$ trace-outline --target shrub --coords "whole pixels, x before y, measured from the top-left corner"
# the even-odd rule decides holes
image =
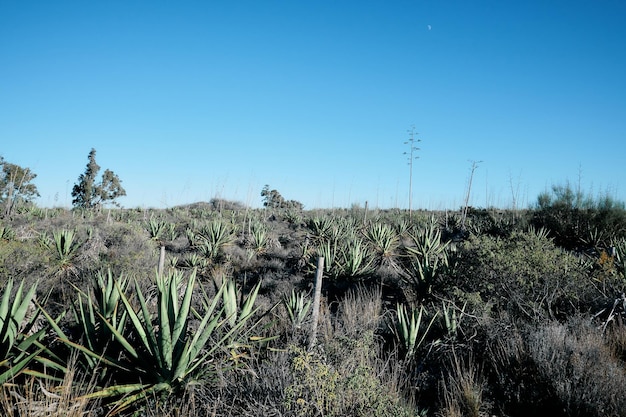
[[[528,349],[539,373],[550,385],[551,390],[567,416],[626,416],[626,398],[624,394],[626,387],[626,371],[622,362],[615,358],[598,329],[592,326],[588,320],[576,318],[565,324],[552,322],[540,327],[529,338]]]
[[[593,250],[597,246],[607,246],[610,241],[626,236],[626,208],[623,202],[617,201],[607,194],[596,199],[579,191],[574,191],[569,183],[565,185],[553,185],[551,193],[546,192],[539,195],[531,222],[536,228],[544,227],[549,230],[554,239],[556,244],[568,249],[585,250]]]
[[[489,236],[472,236],[461,246],[456,273],[450,284],[456,287],[466,294],[477,293],[483,303],[489,303],[497,310],[507,310],[514,316],[522,317],[528,320],[540,320],[544,318],[563,318],[579,311],[588,311],[595,307],[598,298],[605,297],[594,286],[576,257],[556,247],[551,239],[541,232],[515,232],[508,238],[496,238]]]

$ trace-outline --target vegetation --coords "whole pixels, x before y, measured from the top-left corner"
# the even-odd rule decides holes
[[[23,168],[18,165],[7,162],[0,156],[0,202],[5,207],[1,214],[5,217],[9,217],[16,206],[27,204],[31,202],[34,198],[39,196],[38,190],[32,181],[36,178],[36,174],[32,172],[29,168]]]
[[[85,172],[79,176],[78,181],[74,186],[71,194],[73,198],[72,203],[76,208],[90,209],[99,208],[106,203],[117,204],[115,200],[119,197],[126,195],[126,191],[122,188],[120,178],[112,171],[107,169],[103,174],[100,182],[96,182],[97,177],[100,167],[96,161],[96,150],[92,148],[87,158],[89,159]]]
[[[3,391],[0,414],[10,416],[272,416],[521,416],[539,414],[562,416],[625,416],[626,362],[626,238],[624,205],[609,199],[580,199],[567,188],[556,188],[548,195],[541,195],[536,206],[526,211],[498,211],[469,208],[458,213],[344,210],[306,212],[292,205],[268,204],[259,211],[223,200],[162,210],[113,209],[109,212],[30,209],[16,210],[0,224],[0,381]],[[310,344],[313,289],[318,255],[326,258],[316,342]]]

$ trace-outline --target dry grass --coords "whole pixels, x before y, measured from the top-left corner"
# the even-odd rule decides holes
[[[87,399],[83,397],[95,390],[95,382],[86,376],[79,376],[77,372],[76,357],[72,356],[68,369],[61,383],[57,385],[50,381],[39,378],[32,377],[22,384],[6,384],[2,387],[3,393],[0,403],[0,408],[3,416],[10,417],[93,417],[102,415],[102,410],[98,401]]]
[[[440,416],[445,417],[479,417],[487,414],[488,406],[484,399],[484,393],[486,382],[479,367],[474,361],[471,355],[466,359],[458,358],[456,352],[452,351],[451,365],[448,371],[447,377],[442,382],[442,387],[443,407],[440,412]]]

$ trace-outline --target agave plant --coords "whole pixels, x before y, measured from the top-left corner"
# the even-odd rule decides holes
[[[405,350],[406,358],[411,360],[417,351],[424,342],[439,312],[434,315],[424,329],[422,324],[423,316],[426,310],[422,305],[418,310],[408,309],[402,304],[398,303],[396,313],[396,334]]]
[[[48,376],[29,368],[32,362],[37,361],[45,364],[51,368],[62,371],[63,367],[56,362],[48,360],[39,355],[44,351],[49,352],[42,343],[47,328],[35,329],[40,309],[34,309],[34,300],[37,284],[32,285],[24,295],[24,281],[21,282],[15,293],[12,292],[14,283],[13,278],[9,278],[5,287],[0,304],[0,385],[22,373],[44,377]]]
[[[333,278],[359,278],[368,276],[375,271],[374,262],[370,252],[361,239],[355,238],[350,240],[334,241],[327,241],[320,244],[317,250],[317,255],[325,258],[324,272]]]
[[[261,253],[267,250],[269,242],[269,236],[266,228],[260,223],[254,223],[250,229],[252,249],[257,253]]]
[[[199,312],[191,306],[195,283],[195,271],[193,271],[184,286],[184,294],[179,295],[180,280],[174,275],[156,275],[157,299],[154,313],[135,281],[135,303],[117,280],[114,284],[127,316],[127,327],[121,328],[111,319],[106,319],[101,313],[95,312],[115,340],[105,352],[93,350],[89,346],[72,341],[57,328],[57,332],[62,341],[116,372],[113,384],[89,394],[86,398],[113,398],[111,414],[115,414],[138,402],[159,394],[180,389],[206,371],[203,367],[216,351],[224,346],[246,322],[250,316],[239,315],[236,325],[224,332],[217,332],[226,322],[223,318],[224,308],[217,308],[225,288],[224,285],[212,299],[204,293],[203,310]],[[192,333],[189,325],[193,321],[197,321]]]
[[[465,311],[467,306],[467,300],[464,304],[463,307],[459,309],[454,303],[450,302],[442,301],[442,309],[445,327],[448,338],[455,339],[461,330],[461,324],[463,319],[466,315]]]
[[[205,270],[209,265],[207,259],[195,253],[191,253],[183,258],[180,264],[181,267],[187,269],[196,269],[200,271]]]
[[[373,248],[378,258],[378,264],[390,266],[396,265],[393,259],[397,252],[400,242],[398,233],[389,225],[382,223],[371,223],[365,230],[365,236],[370,244]]]
[[[346,246],[342,248],[340,266],[342,275],[347,277],[354,278],[367,276],[374,272],[373,259],[367,247],[363,243],[361,239],[354,239],[349,241]]]
[[[217,259],[224,247],[231,244],[234,239],[234,232],[231,227],[225,222],[215,218],[213,221],[202,227],[195,237],[197,243],[196,243],[201,254],[211,261],[215,261]]]
[[[413,246],[406,247],[408,266],[403,277],[403,281],[414,291],[420,296],[430,293],[434,284],[450,267],[450,261],[448,253],[450,249],[449,242],[443,242],[441,238],[441,232],[433,223],[428,227],[422,228],[417,233],[412,235]]]
[[[10,241],[14,239],[15,239],[15,231],[9,226],[0,225],[0,241]]]
[[[222,292],[225,318],[231,328],[236,327],[239,323],[247,321],[254,313],[253,307],[255,302],[261,285],[260,280],[253,288],[248,297],[244,299],[234,280],[232,279],[226,279],[224,283],[225,288]]]
[[[81,243],[76,240],[76,233],[72,230],[63,229],[58,231],[53,231],[53,238],[49,245],[53,251],[56,268],[58,269],[57,274],[67,275],[71,275],[76,273],[75,259],[79,250]]]
[[[615,264],[617,272],[622,279],[626,281],[626,239],[624,238],[614,242],[612,247],[611,252],[614,252],[613,257],[615,260]]]
[[[151,240],[159,242],[164,240],[166,234],[168,229],[168,223],[162,220],[158,219],[153,216],[147,221],[145,226]]]
[[[304,292],[296,292],[295,289],[292,289],[290,296],[284,298],[283,303],[286,309],[292,325],[293,329],[300,329],[304,324],[309,311],[312,304],[312,300],[308,298]]]
[[[311,231],[313,236],[313,240],[317,242],[330,240],[333,234],[333,229],[337,229],[337,225],[334,218],[326,216],[324,217],[315,217],[311,219],[307,222],[307,225]]]

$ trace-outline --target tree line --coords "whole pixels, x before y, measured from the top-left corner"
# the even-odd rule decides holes
[[[84,173],[80,175],[72,190],[72,204],[75,208],[98,209],[107,204],[119,205],[115,199],[126,195],[120,179],[113,171],[106,169],[99,179],[98,174],[101,168],[96,161],[96,150],[92,148],[88,156],[88,162]],[[7,161],[0,155],[0,202],[3,208],[2,215],[6,217],[10,216],[16,206],[31,204],[34,199],[40,196],[36,186],[33,182],[37,176],[30,168],[25,168]]]

